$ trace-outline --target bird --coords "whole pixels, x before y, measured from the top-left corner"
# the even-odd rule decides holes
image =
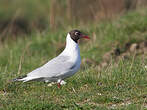
[[[80,68],[81,63],[80,50],[78,45],[78,41],[82,38],[90,39],[90,37],[84,34],[80,31],[76,29],[74,29],[69,32],[66,37],[66,45],[64,50],[56,57],[52,59],[42,66],[30,72],[25,76],[20,78],[13,79],[14,83],[16,81],[28,82],[29,81],[37,81],[52,82],[56,82],[59,88],[60,88],[61,84],[62,85],[67,83],[63,80],[74,75]]]

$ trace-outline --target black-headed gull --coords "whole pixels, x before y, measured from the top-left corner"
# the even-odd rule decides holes
[[[78,40],[82,38],[85,38],[90,39],[89,37],[85,35],[81,32],[78,30],[72,30],[67,34],[66,41],[66,46],[62,53],[58,55],[58,56],[47,62],[47,63],[40,67],[27,74],[26,77],[14,79],[14,81],[21,81],[25,82],[35,80],[43,81],[48,82],[57,82],[58,84],[58,88],[61,85],[67,83],[63,80],[73,75],[79,70],[81,62],[80,54],[80,50],[78,44]]]

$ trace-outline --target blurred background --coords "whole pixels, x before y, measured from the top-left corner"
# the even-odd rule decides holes
[[[19,35],[30,34],[30,33],[38,31],[39,32],[50,31],[61,29],[65,29],[68,27],[75,25],[77,26],[82,25],[94,24],[95,23],[100,24],[98,23],[104,20],[110,20],[115,18],[119,15],[123,15],[123,14],[128,12],[128,11],[137,9],[139,7],[143,7],[147,5],[147,1],[145,0],[61,0],[29,0],[22,1],[18,0],[1,0],[0,3],[0,41],[2,41],[8,37],[8,36],[14,38]]]

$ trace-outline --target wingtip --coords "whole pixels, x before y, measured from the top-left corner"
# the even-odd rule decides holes
[[[14,82],[17,82],[18,80],[18,78],[13,79],[10,81]]]
[[[12,82],[22,81],[23,78],[27,76],[25,75],[26,76],[17,77],[19,78],[12,79]]]

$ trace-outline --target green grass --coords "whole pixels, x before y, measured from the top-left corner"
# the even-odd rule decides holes
[[[64,46],[65,37],[67,32],[73,28],[77,28],[82,30],[89,34],[92,40],[80,42],[81,54],[82,58],[87,58],[92,59],[98,62],[102,61],[102,56],[108,51],[115,47],[122,47],[124,43],[131,42],[139,42],[147,39],[147,18],[146,9],[134,12],[131,12],[126,15],[111,22],[104,22],[97,25],[91,25],[86,28],[83,26],[79,26],[71,27],[66,30],[62,31],[57,31],[57,33],[49,32],[44,33],[40,34],[39,33],[33,34],[24,38],[18,38],[17,41],[12,41],[9,39],[2,44],[0,48],[0,109],[5,110],[9,109],[13,110],[27,109],[25,110],[57,109],[75,109],[79,110],[94,109],[100,110],[115,109],[125,110],[123,109],[134,110],[140,110],[145,109],[145,106],[147,106],[147,79],[147,70],[144,66],[147,64],[147,60],[146,56],[139,56],[135,57],[133,56],[126,60],[122,60],[118,61],[117,66],[114,61],[107,67],[102,69],[102,71],[98,71],[98,65],[89,66],[86,64],[82,64],[85,68],[81,69],[77,74],[70,78],[66,80],[67,84],[61,87],[60,89],[55,85],[49,88],[46,83],[40,82],[34,82],[22,83],[20,82],[12,83],[11,80],[16,77],[24,75],[47,62],[49,60],[58,55],[62,50],[61,46]]]

